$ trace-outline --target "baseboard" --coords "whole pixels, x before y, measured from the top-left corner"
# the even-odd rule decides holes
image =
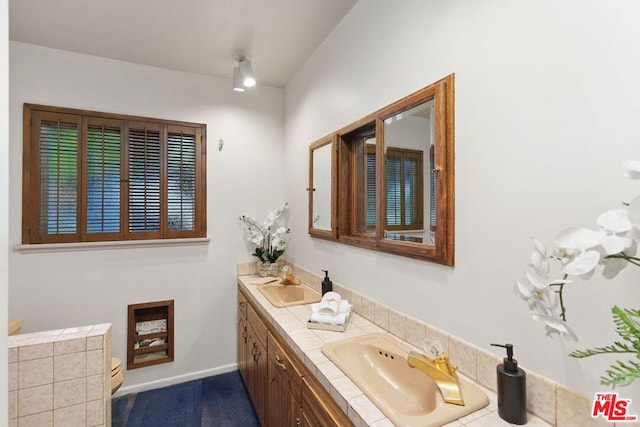
[[[167,378],[162,379],[130,386],[124,386],[111,396],[113,398],[125,395],[164,387],[182,383],[225,373],[237,370],[237,363],[231,364],[219,367]]]

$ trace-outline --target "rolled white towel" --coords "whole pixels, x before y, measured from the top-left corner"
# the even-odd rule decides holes
[[[332,315],[322,315],[318,313],[312,313],[309,320],[315,323],[320,323],[332,325],[336,325],[340,326],[344,325],[349,314],[348,310],[347,312],[343,313],[339,313],[336,315],[330,316]]]
[[[319,308],[318,313],[322,315],[328,315],[335,316],[339,311],[340,307],[341,295],[336,292],[331,291],[324,294],[321,300]]]
[[[346,300],[341,300],[338,313],[335,315],[329,315],[321,314],[319,311],[321,303],[317,303],[311,304],[312,312],[309,321],[316,323],[321,323],[341,326],[345,324],[346,320],[352,309],[352,305]]]

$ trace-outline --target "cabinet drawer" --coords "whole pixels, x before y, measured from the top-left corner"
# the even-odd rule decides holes
[[[247,300],[245,296],[242,292],[238,291],[238,309],[246,318],[247,314],[247,304],[248,306]]]
[[[260,317],[257,314],[251,305],[246,304],[247,308],[247,320],[249,324],[252,328],[255,334],[256,338],[260,341],[262,345],[266,348],[267,344],[267,327]]]

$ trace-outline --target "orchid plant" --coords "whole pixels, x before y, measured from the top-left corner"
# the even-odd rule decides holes
[[[524,280],[516,281],[514,288],[516,295],[526,302],[533,315],[534,320],[544,322],[548,336],[560,335],[571,341],[577,341],[577,337],[567,322],[567,312],[563,293],[565,286],[569,285],[574,277],[585,279],[591,278],[598,269],[606,279],[612,279],[624,268],[629,265],[640,266],[640,259],[637,254],[640,237],[640,194],[628,203],[624,203],[622,207],[604,212],[596,220],[598,228],[594,230],[586,228],[570,227],[560,232],[554,242],[557,248],[549,253],[543,244],[537,239],[533,239],[534,250],[524,274]],[[569,355],[578,358],[607,353],[633,353],[640,361],[640,310],[613,307],[612,311],[616,325],[616,331],[623,340],[612,345],[588,350],[576,350]],[[619,361],[606,371],[606,376],[601,377],[601,384],[610,386],[631,384],[636,378],[640,377],[640,363],[634,360],[624,363]],[[640,179],[640,161],[625,161],[624,165],[626,169],[625,175],[632,179]],[[558,278],[551,278],[552,262],[559,268]]]
[[[277,261],[279,257],[283,255],[286,247],[286,235],[290,233],[290,229],[283,225],[283,217],[289,208],[287,202],[282,207],[275,211],[269,213],[267,218],[261,223],[249,216],[242,215],[240,219],[246,226],[249,240],[256,247],[252,255],[257,257],[262,262],[269,262],[273,263]]]

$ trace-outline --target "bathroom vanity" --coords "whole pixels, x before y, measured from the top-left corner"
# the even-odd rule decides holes
[[[237,348],[239,370],[245,384],[258,417],[262,425],[271,426],[348,426],[353,425],[343,411],[290,347],[275,325],[269,322],[265,306],[257,301],[256,297],[247,286],[256,286],[244,284],[240,278],[238,284],[238,330]]]

